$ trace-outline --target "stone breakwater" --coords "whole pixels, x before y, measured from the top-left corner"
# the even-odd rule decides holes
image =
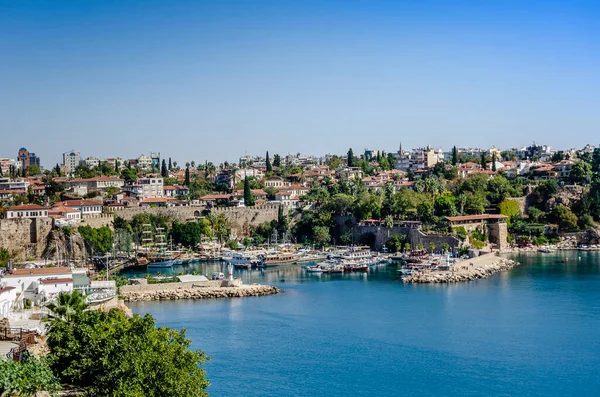
[[[169,283],[167,288],[153,288],[149,290],[133,290],[121,289],[120,293],[124,301],[128,302],[139,301],[166,300],[193,299],[205,299],[228,298],[239,297],[262,296],[270,295],[279,293],[281,290],[277,287],[265,285],[244,285],[232,287],[210,286],[204,286],[195,284],[185,285],[190,283]],[[172,284],[182,284],[176,287]]]
[[[469,281],[486,278],[496,273],[512,269],[520,263],[509,259],[496,256],[492,254],[488,254],[481,257],[466,260],[456,263],[454,271],[437,271],[416,273],[403,278],[403,282],[408,283],[451,283]]]

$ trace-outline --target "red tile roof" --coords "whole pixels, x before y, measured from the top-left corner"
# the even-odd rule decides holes
[[[102,206],[102,203],[97,201],[80,199],[81,200],[68,200],[61,202],[62,205],[70,207],[89,206],[98,206],[96,205]]]
[[[14,269],[8,272],[4,277],[12,277],[35,276],[60,275],[67,274],[71,274],[71,270],[66,267],[55,267],[53,268],[44,268],[22,269]]]
[[[49,279],[44,279],[40,280],[40,283],[45,284],[49,284],[70,283],[74,282],[72,278],[51,278]]]
[[[9,208],[8,211],[23,211],[42,210],[48,210],[48,208],[35,204],[25,204],[27,205],[22,205]]]

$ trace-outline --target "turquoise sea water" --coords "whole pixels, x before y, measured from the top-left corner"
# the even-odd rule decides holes
[[[600,254],[588,252],[517,256],[526,265],[484,280],[454,285],[406,285],[399,281],[393,268],[382,266],[367,275],[309,275],[297,266],[238,273],[248,282],[256,281],[280,286],[285,292],[274,296],[221,300],[134,303],[130,305],[136,313],[152,312],[158,324],[178,328],[186,328],[195,348],[203,350],[213,358],[204,367],[211,382],[210,396],[483,396],[585,396],[600,395]],[[202,265],[204,273],[210,273],[216,265]]]

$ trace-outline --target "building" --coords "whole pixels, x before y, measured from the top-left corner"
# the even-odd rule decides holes
[[[431,168],[432,167],[439,162],[444,161],[444,154],[442,150],[435,151],[434,149],[428,148],[420,148],[414,149],[410,152],[403,151],[400,146],[396,160],[396,169],[403,171],[413,171]]]
[[[14,306],[15,302],[17,298],[17,291],[16,287],[10,286],[4,286],[0,285],[0,318],[9,316],[7,315],[11,312]]]
[[[7,219],[24,218],[42,218],[48,216],[48,208],[35,204],[29,204],[25,205],[22,205],[9,208],[6,212]]]
[[[5,176],[10,176],[11,167],[13,167],[16,172],[19,168],[20,170],[21,163],[15,159],[9,158],[0,158],[0,170],[2,175]]]
[[[90,191],[105,191],[109,187],[116,187],[120,189],[124,184],[124,180],[120,178],[116,177],[108,176],[99,176],[97,177],[84,179],[80,178],[72,179],[65,182],[66,186],[71,188],[80,194],[84,194]]]
[[[171,186],[164,186],[163,191],[163,196],[167,197],[188,196],[189,194],[189,190],[190,189],[185,186],[178,185],[175,185]]]
[[[37,305],[52,298],[55,295],[61,292],[73,292],[73,285],[72,272],[69,268],[63,267],[55,267],[52,268],[14,269],[7,272],[0,280],[0,288],[4,288],[11,287],[15,289],[15,294],[18,299],[14,304],[18,307],[22,307],[25,300],[30,299],[33,303]]]
[[[268,177],[265,181],[265,187],[272,187],[279,188],[286,187],[291,185],[291,183],[286,181],[282,178],[278,176],[270,176],[272,177]]]
[[[26,179],[20,178],[13,179],[6,177],[0,177],[0,190],[6,190],[27,191],[28,187],[30,186],[30,182]]]
[[[569,178],[572,167],[575,165],[575,162],[571,160],[562,160],[554,165],[554,169],[557,171],[558,177],[562,179],[566,179]]]
[[[343,179],[362,179],[363,174],[361,168],[357,167],[346,167],[340,170],[339,169],[340,178]]]
[[[78,166],[81,160],[79,151],[72,150],[67,152],[63,153],[63,165],[65,174],[69,175],[73,175],[77,166]]]
[[[96,201],[80,199],[81,200],[67,200],[60,203],[62,206],[77,210],[81,213],[81,216],[86,215],[95,215],[102,214],[103,210],[102,203]]]
[[[64,203],[59,203],[51,208],[48,213],[50,217],[56,220],[60,219],[64,220],[68,222],[73,222],[75,223],[81,221],[81,211],[73,207],[69,207],[63,204]]]
[[[139,190],[138,199],[143,200],[150,198],[160,198],[164,196],[164,181],[162,177],[148,176],[149,177],[138,178],[137,183]]]
[[[38,167],[40,167],[40,158],[33,153],[28,151],[26,148],[22,147],[18,152],[17,160],[21,163],[21,167],[26,169],[34,165]]]

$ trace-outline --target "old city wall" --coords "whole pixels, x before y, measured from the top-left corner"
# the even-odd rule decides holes
[[[373,249],[380,250],[384,247],[388,237],[397,234],[403,234],[407,236],[412,248],[414,249],[421,244],[428,249],[432,242],[439,250],[446,242],[452,251],[457,248],[462,244],[460,240],[453,236],[448,235],[430,234],[425,234],[418,229],[395,226],[389,230],[388,235],[388,228],[384,226],[356,226],[353,230],[355,243],[361,242],[361,237],[370,234],[375,235]]]
[[[89,226],[93,228],[99,228],[104,226],[108,226],[112,229],[114,218],[114,214],[100,214],[96,215],[84,215],[79,225],[84,225]]]
[[[251,229],[265,222],[277,219],[279,206],[277,205],[268,205],[256,208],[246,207],[238,207],[212,208],[211,213],[215,215],[223,215],[231,227],[233,236],[241,236],[248,235]],[[114,211],[114,215],[122,217],[127,220],[132,219],[136,214],[147,213],[167,216],[182,222],[195,219],[201,216],[205,207],[201,206],[181,206],[183,207],[151,208],[135,207],[122,209]],[[284,207],[284,214],[288,214],[288,210]]]
[[[13,258],[18,261],[22,261],[28,258],[38,258],[42,256],[45,249],[47,240],[52,228],[53,222],[51,218],[37,218],[35,219],[0,219],[0,247],[8,250]]]

